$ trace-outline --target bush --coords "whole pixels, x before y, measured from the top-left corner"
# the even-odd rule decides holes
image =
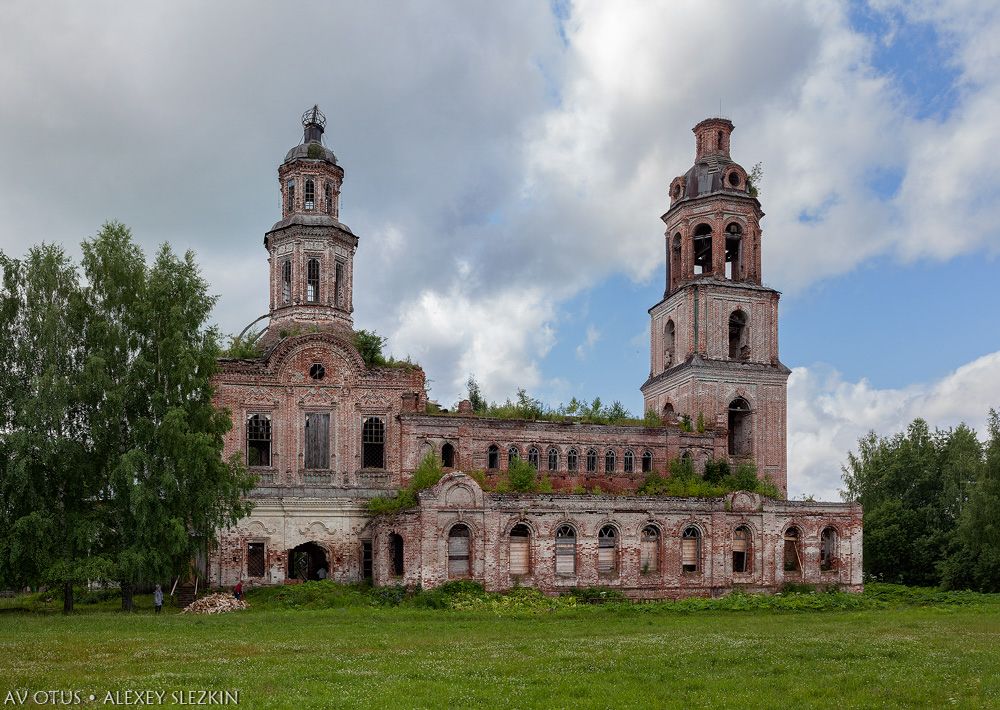
[[[369,500],[367,504],[368,511],[373,515],[380,515],[395,514],[417,506],[418,500],[418,493],[422,490],[429,488],[436,484],[444,474],[440,461],[432,451],[426,455],[414,473],[407,487],[401,490],[391,497],[376,497]]]
[[[509,465],[507,472],[507,479],[509,490],[516,492],[534,492],[536,488],[537,471],[534,466],[522,459],[516,458]]]

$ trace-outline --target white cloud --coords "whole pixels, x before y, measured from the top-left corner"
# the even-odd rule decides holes
[[[847,453],[856,449],[858,439],[871,430],[883,436],[902,431],[914,418],[923,418],[933,427],[948,428],[964,422],[984,434],[986,416],[990,408],[1000,408],[1000,352],[994,352],[962,366],[936,382],[899,389],[876,389],[865,378],[857,382],[846,382],[837,371],[827,366],[794,368],[789,380],[788,401],[789,496],[794,497],[812,494],[823,500],[839,500],[838,490],[842,487],[840,466],[845,462]]]
[[[592,324],[588,324],[586,329],[584,341],[578,345],[575,352],[578,360],[585,360],[590,352],[592,351],[595,344],[600,340],[601,334],[599,330]]]

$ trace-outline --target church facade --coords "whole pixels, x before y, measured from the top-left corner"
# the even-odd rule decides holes
[[[251,515],[223,532],[207,564],[210,584],[279,584],[319,578],[432,587],[451,579],[472,579],[495,591],[526,584],[551,593],[579,586],[608,586],[638,598],[720,594],[732,589],[776,590],[789,581],[861,589],[861,509],[854,505],[769,499],[744,490],[714,500],[636,495],[648,472],[664,472],[670,460],[686,456],[698,471],[710,460],[748,461],[786,493],[786,368],[778,358],[778,292],[763,285],[761,274],[761,207],[747,172],[730,158],[731,121],[715,118],[697,124],[695,166],[671,182],[665,222],[666,286],[663,299],[651,308],[650,375],[641,388],[646,408],[662,415],[662,426],[636,426],[493,419],[475,414],[467,401],[456,412],[429,413],[425,374],[414,365],[368,366],[355,346],[353,317],[353,257],[361,241],[339,218],[344,171],[323,140],[325,120],[316,108],[303,116],[303,141],[288,152],[278,169],[282,217],[263,237],[270,267],[268,320],[259,358],[222,360],[216,380],[216,404],[228,408],[235,424],[226,439],[226,455],[242,456],[257,478]],[[447,473],[437,485],[420,493],[417,507],[393,516],[370,516],[367,500],[399,491],[428,452],[439,457]],[[515,458],[525,459],[552,481],[552,493],[512,494],[491,491]]]

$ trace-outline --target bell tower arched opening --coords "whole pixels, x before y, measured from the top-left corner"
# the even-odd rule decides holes
[[[705,274],[710,274],[712,271],[712,227],[705,223],[700,223],[695,228],[693,236],[694,270],[694,275]]]
[[[737,397],[728,406],[728,452],[730,456],[739,457],[744,457],[752,455],[752,413],[749,403],[741,397]]]

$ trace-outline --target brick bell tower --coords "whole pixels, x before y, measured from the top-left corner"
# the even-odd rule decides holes
[[[730,158],[730,139],[735,126],[725,118],[709,118],[695,125],[696,164],[669,184],[670,206],[662,218],[666,225],[666,286],[663,300],[651,308],[651,373],[642,388],[646,409],[677,416],[688,414],[694,422],[701,413],[708,424],[726,432],[729,459],[755,461],[759,476],[769,476],[783,492],[787,492],[786,445],[786,382],[790,371],[778,359],[778,292],[761,284],[761,219],[765,216],[744,168]]]
[[[270,275],[270,318],[269,337],[277,337],[282,332],[290,333],[313,327],[333,327],[352,328],[352,293],[353,259],[359,240],[339,219],[339,203],[344,173],[334,153],[322,143],[326,119],[316,105],[302,116],[304,132],[302,142],[288,151],[278,170],[283,216],[265,235],[263,244],[269,253]]]

